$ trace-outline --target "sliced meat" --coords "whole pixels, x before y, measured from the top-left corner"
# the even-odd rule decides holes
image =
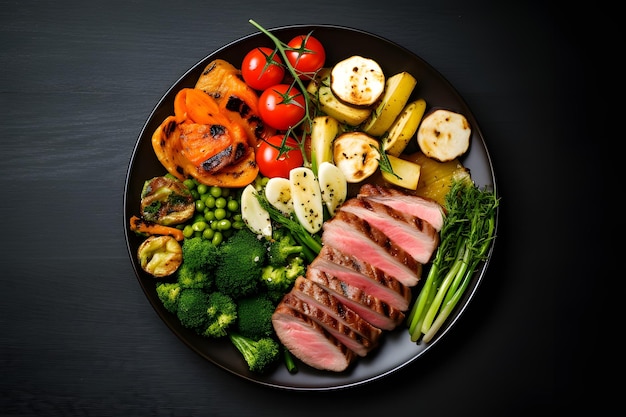
[[[283,297],[280,303],[288,306],[297,312],[315,321],[326,331],[340,342],[359,356],[364,357],[375,345],[369,340],[364,338],[335,317],[318,306],[320,304],[310,303],[295,295],[294,290]]]
[[[314,261],[310,264],[309,268],[316,268],[343,281],[352,285],[402,311],[408,309],[412,294],[410,288],[401,283],[396,279],[370,263],[361,260],[353,256],[344,253],[336,249],[329,245],[325,245],[320,252]]]
[[[424,264],[429,262],[439,243],[439,235],[436,229],[428,222],[418,217],[406,214],[390,206],[366,198],[360,199],[354,198],[347,201],[341,206],[340,210],[349,212],[357,216],[382,232],[395,244],[401,247],[417,261]]]
[[[349,308],[325,288],[304,277],[299,277],[295,282],[291,293],[311,305],[316,306],[334,317],[340,322],[346,325],[361,337],[369,341],[372,346],[376,344],[382,332],[379,328],[372,325],[367,321],[362,318],[353,310]]]
[[[412,287],[418,283],[421,266],[414,258],[403,249],[395,244],[383,233],[355,215],[340,209],[330,221],[324,222],[322,238],[322,243],[333,247],[347,254],[368,262],[389,274],[405,285]]]
[[[337,278],[325,273],[318,269],[309,267],[307,270],[307,279],[327,289],[330,293],[334,295],[349,308],[356,312],[359,316],[373,325],[383,330],[393,330],[404,320],[405,314],[400,310],[375,297],[359,288],[345,282]]]
[[[272,321],[276,334],[280,341],[293,355],[304,363],[316,369],[340,372],[346,370],[356,357],[355,353],[330,334],[318,323],[311,318],[293,309],[287,305],[280,302],[272,316]]]
[[[360,189],[357,197],[362,198],[366,197],[370,200],[385,204],[400,211],[420,218],[428,222],[439,232],[442,228],[444,220],[444,209],[440,204],[433,200],[418,196],[405,193],[400,190],[373,184],[364,184]]]

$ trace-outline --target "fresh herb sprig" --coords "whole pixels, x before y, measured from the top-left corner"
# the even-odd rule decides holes
[[[480,262],[485,260],[492,240],[495,236],[496,212],[499,202],[495,192],[477,188],[470,180],[456,180],[452,184],[445,201],[447,212],[440,234],[441,240],[425,282],[407,318],[407,323],[411,340],[415,342],[421,338],[424,343],[429,343],[448,318],[467,288]]]

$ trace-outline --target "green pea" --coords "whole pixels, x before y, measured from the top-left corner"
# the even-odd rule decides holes
[[[216,208],[215,211],[215,217],[217,220],[221,220],[227,217],[227,211],[223,208]]]
[[[238,221],[242,221],[243,220],[242,215],[241,213],[237,213],[232,216],[232,220],[236,222]]]
[[[205,197],[204,203],[207,208],[211,208],[211,209],[215,207],[216,201],[215,197],[209,194],[207,194],[206,199]]]
[[[232,222],[232,228],[237,229],[235,230],[240,230],[244,228],[246,226],[244,222],[240,220],[238,221],[236,221]]]
[[[204,214],[204,219],[209,223],[215,220],[215,213],[212,211],[208,209],[205,209]]]
[[[212,196],[216,198],[220,197],[222,194],[222,190],[221,188],[216,186],[212,186],[209,191]]]
[[[223,197],[229,197],[231,194],[231,189],[227,188],[222,188],[221,195]]]
[[[210,240],[212,240],[215,234],[215,232],[214,230],[210,228],[206,228],[202,233],[202,237],[205,239]]]
[[[218,208],[226,208],[227,204],[227,200],[225,198],[221,197],[220,197],[215,200],[215,207]]]
[[[205,203],[200,199],[195,201],[196,210],[199,211],[204,211],[205,207]]]
[[[193,200],[197,200],[201,197],[200,196],[197,190],[196,189],[192,189],[191,191],[190,189],[190,192],[192,196],[195,199]]]
[[[196,186],[196,185],[192,179],[185,179],[183,182],[184,186],[190,190],[193,190]]]
[[[217,222],[217,229],[222,231],[227,230],[231,227],[231,221],[227,219],[222,219]]]
[[[186,225],[183,229],[183,236],[186,238],[191,238],[194,233],[193,227],[190,225]]]
[[[217,246],[222,243],[223,239],[223,236],[221,232],[215,232],[215,233],[212,239],[212,243],[216,246]]]
[[[204,184],[199,184],[197,187],[198,192],[202,195],[207,193],[208,189],[208,186]]]
[[[194,231],[202,232],[203,231],[207,228],[207,223],[203,221],[199,221],[201,222],[196,222],[192,224],[192,227]]]
[[[228,201],[227,205],[227,209],[232,212],[235,212],[239,210],[239,204],[237,200],[232,199]]]

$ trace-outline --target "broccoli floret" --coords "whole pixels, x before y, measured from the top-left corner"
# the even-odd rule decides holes
[[[237,329],[239,334],[256,340],[263,337],[272,336],[274,331],[271,319],[273,313],[275,309],[275,304],[265,294],[261,293],[256,295],[239,300],[237,304]]]
[[[230,340],[243,356],[250,370],[254,372],[261,373],[267,371],[270,367],[278,362],[280,357],[280,346],[277,341],[269,337],[265,337],[257,340],[252,339],[236,333],[231,332],[229,335]]]
[[[277,229],[273,236],[273,240],[269,243],[268,252],[268,260],[271,265],[278,266],[286,265],[293,256],[303,256],[303,248],[301,244],[299,246],[291,234],[283,229]]]
[[[197,271],[197,270],[210,271],[216,266],[219,260],[219,250],[210,240],[197,236],[196,237],[184,239],[182,246],[183,264],[187,266],[190,270]]]
[[[206,326],[208,319],[207,311],[209,306],[209,295],[202,290],[195,288],[184,288],[180,293],[178,300],[177,315],[180,321],[183,326],[198,331]]]
[[[232,298],[220,292],[214,292],[209,294],[208,299],[208,308],[206,312],[208,318],[206,327],[202,334],[208,337],[217,338],[222,337],[227,335],[227,330],[237,319],[237,306]]]
[[[178,300],[182,289],[181,285],[177,282],[161,282],[156,285],[156,290],[158,297],[163,304],[166,309],[171,312],[176,314],[178,306]]]
[[[305,274],[306,270],[304,259],[300,257],[292,257],[288,265],[280,266],[267,265],[262,269],[261,281],[267,289],[267,292],[273,302],[279,301],[282,296],[290,290],[298,276]]]
[[[200,288],[208,291],[212,289],[213,281],[213,277],[210,270],[198,269],[193,269],[184,261],[177,271],[177,280],[181,287],[186,288]]]
[[[220,261],[215,270],[215,281],[216,289],[221,292],[230,296],[236,300],[253,294],[257,292],[259,288],[259,279],[268,254],[263,240],[259,239],[256,234],[246,228],[234,231],[234,234],[220,245]]]

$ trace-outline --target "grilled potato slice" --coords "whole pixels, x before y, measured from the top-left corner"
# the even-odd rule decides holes
[[[340,130],[339,122],[334,118],[330,116],[318,116],[313,119],[311,131],[311,166],[316,175],[320,166],[323,162],[333,162],[333,141],[338,134]]]
[[[333,93],[330,87],[330,68],[324,68],[318,72],[318,75],[307,85],[307,91],[312,97],[322,112],[334,118],[340,123],[346,124],[352,126],[357,126],[366,120],[372,112],[372,108],[361,108],[349,105],[339,100]]]
[[[330,78],[330,88],[334,95],[340,100],[349,105],[360,107],[368,107],[373,105],[381,96],[385,88],[385,76],[383,71],[379,64],[375,60],[358,55],[354,55],[339,62],[332,67]]]
[[[422,152],[427,156],[442,162],[450,161],[462,155],[468,150],[471,134],[471,128],[465,116],[450,110],[444,109],[435,109],[425,116],[417,132],[417,142]]]
[[[394,174],[384,171],[381,172],[384,179],[390,183],[411,190],[416,190],[418,185],[419,180],[421,173],[421,167],[419,164],[391,155],[387,155]]]
[[[333,147],[333,155],[334,163],[344,174],[348,183],[357,183],[362,181],[375,173],[379,165],[379,142],[370,136],[362,132],[356,131],[341,134],[335,139]]]
[[[367,120],[363,123],[362,130],[371,135],[378,137],[382,135],[388,130],[407,103],[418,81],[409,72],[401,72],[392,76],[387,79],[384,93],[380,101]]]
[[[426,108],[426,104],[425,100],[420,98],[407,104],[388,130],[384,144],[384,149],[388,155],[398,156],[402,153],[416,133],[423,116]]]
[[[172,236],[150,236],[142,242],[137,251],[137,257],[143,270],[155,277],[160,278],[169,276],[176,272],[182,263],[183,259],[181,244]]]

